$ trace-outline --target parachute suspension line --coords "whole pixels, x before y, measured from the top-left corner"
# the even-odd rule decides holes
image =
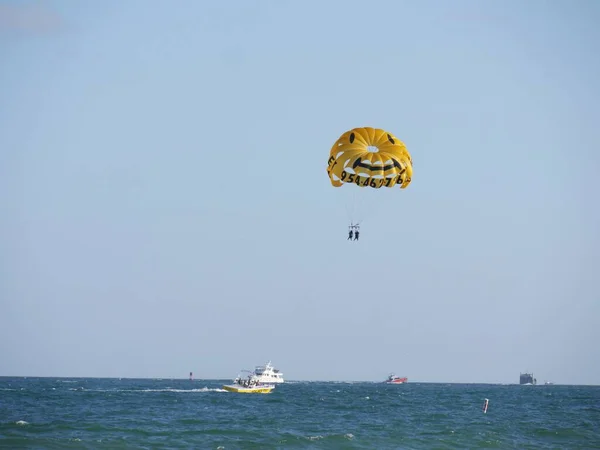
[[[366,191],[358,189],[351,194],[346,202],[345,206],[349,223],[349,229],[357,229],[364,219],[365,212],[363,207],[365,202]]]
[[[347,215],[351,225],[354,225],[354,219],[356,212],[356,192],[353,192],[351,200],[347,203],[346,204],[346,209]]]
[[[363,189],[356,189],[353,193],[353,205],[354,213],[352,219],[352,224],[356,227],[364,220],[364,216],[365,212],[363,207],[365,199],[364,197],[366,193]]]
[[[354,193],[353,191],[352,202],[352,207],[351,224],[354,225],[354,221],[357,213],[357,203],[356,194],[357,196],[356,190]]]
[[[351,222],[352,220],[352,211],[351,207],[352,205],[348,203],[345,203],[345,207],[347,215],[347,217]]]

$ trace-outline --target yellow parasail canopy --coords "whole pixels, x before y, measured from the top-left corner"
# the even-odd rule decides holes
[[[385,130],[368,127],[362,127],[350,130],[341,135],[331,148],[327,170],[331,183],[335,187],[339,187],[345,184],[352,183],[362,187],[378,188],[399,185],[402,190],[411,183],[413,168],[412,159],[403,142]]]

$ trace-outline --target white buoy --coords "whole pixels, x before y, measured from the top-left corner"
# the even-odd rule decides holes
[[[483,408],[483,412],[484,414],[487,413],[488,405],[489,401],[486,397],[484,400]]]

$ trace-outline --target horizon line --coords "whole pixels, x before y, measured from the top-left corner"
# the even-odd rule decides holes
[[[191,379],[188,377],[156,377],[140,376],[134,377],[128,376],[124,377],[112,376],[78,376],[28,375],[0,375],[0,378],[42,378],[46,379],[50,378],[67,379],[98,379],[121,380],[153,380],[158,381],[163,380],[180,381],[220,381],[233,379],[231,377],[213,378],[195,378]],[[432,381],[418,380],[410,381],[410,380],[402,384],[470,384],[493,385],[516,385],[520,386],[522,384],[515,382],[456,381]],[[386,381],[377,380],[373,380],[315,379],[290,379],[281,384],[290,383],[304,382],[317,383],[383,383]],[[549,385],[572,386],[600,386],[600,384],[574,383],[557,383],[553,382]],[[545,386],[545,383],[539,383],[538,386]]]

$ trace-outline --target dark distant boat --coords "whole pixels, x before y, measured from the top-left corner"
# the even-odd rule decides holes
[[[536,385],[537,381],[533,376],[533,374],[527,373],[521,373],[520,376],[520,385]]]

